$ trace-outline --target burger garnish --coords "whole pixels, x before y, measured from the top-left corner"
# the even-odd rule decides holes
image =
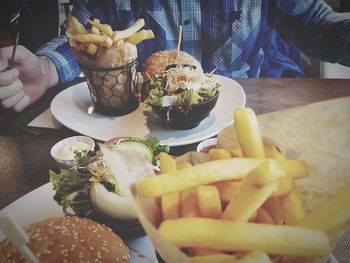
[[[146,80],[144,86],[147,96],[144,102],[146,105],[166,107],[176,107],[181,110],[188,111],[191,109],[191,105],[205,101],[217,94],[221,84],[213,78],[213,74],[204,74],[200,64],[193,56],[181,51],[160,51],[151,55],[146,61],[145,70]]]

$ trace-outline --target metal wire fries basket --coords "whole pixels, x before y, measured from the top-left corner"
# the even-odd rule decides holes
[[[79,65],[87,81],[91,97],[95,106],[96,111],[102,114],[109,115],[118,116],[127,114],[135,110],[139,106],[136,84],[137,86],[137,58],[136,60],[124,66],[113,68],[91,68],[81,65]]]

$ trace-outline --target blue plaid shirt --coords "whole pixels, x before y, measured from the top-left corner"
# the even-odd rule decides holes
[[[349,13],[339,14],[334,12],[322,0],[250,0],[230,0],[225,1],[205,0],[195,0],[191,1],[181,0],[172,1],[120,0],[76,0],[71,14],[78,18],[80,22],[86,25],[89,18],[99,18],[101,22],[110,24],[113,29],[122,30],[131,25],[137,18],[141,17],[145,19],[146,28],[152,29],[155,34],[155,39],[143,41],[138,46],[139,63],[141,71],[146,58],[156,51],[177,48],[177,37],[180,23],[183,27],[183,40],[180,49],[187,52],[200,61],[205,72],[209,72],[216,68],[216,73],[233,78],[256,77],[278,77],[286,75],[302,77],[299,47],[308,55],[319,57],[323,60],[350,65],[350,24]],[[80,70],[68,45],[64,35],[53,40],[39,49],[36,54],[49,57],[56,65],[61,84],[74,78],[79,75]]]

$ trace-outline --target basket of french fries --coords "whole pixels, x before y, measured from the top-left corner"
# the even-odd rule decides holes
[[[286,263],[325,262],[337,240],[350,222],[350,183],[345,183],[335,191],[326,195],[327,199],[314,206],[306,205],[304,196],[300,193],[299,182],[309,177],[312,168],[307,160],[289,159],[272,140],[262,138],[255,112],[248,108],[238,108],[234,114],[235,121],[228,137],[233,142],[229,148],[218,145],[207,153],[199,152],[191,152],[176,158],[164,153],[159,154],[160,173],[142,179],[127,168],[127,164],[120,162],[117,153],[105,152],[114,173],[123,174],[129,178],[120,178],[131,190],[128,195],[138,213],[139,219],[161,258],[166,262],[277,262]],[[316,184],[320,177],[312,175],[310,179]],[[321,198],[316,195],[313,200],[317,202]]]
[[[66,33],[71,47],[79,65],[86,79],[95,108],[99,113],[110,115],[124,115],[134,110],[138,107],[137,76],[137,44],[146,39],[154,38],[152,30],[141,30],[145,24],[144,19],[141,18],[136,21],[128,28],[124,30],[117,30],[113,31],[110,25],[102,23],[98,19],[88,20],[88,29],[73,16],[69,16]]]

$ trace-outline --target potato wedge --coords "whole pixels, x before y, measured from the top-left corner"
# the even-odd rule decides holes
[[[245,223],[204,218],[182,218],[178,219],[168,220],[162,222],[159,228],[159,233],[168,240],[180,248],[187,247],[207,247],[229,251],[263,251],[269,254],[284,255],[293,255],[298,256],[302,255],[313,256],[324,256],[329,254],[330,250],[330,243],[326,234],[322,231],[293,226]]]

